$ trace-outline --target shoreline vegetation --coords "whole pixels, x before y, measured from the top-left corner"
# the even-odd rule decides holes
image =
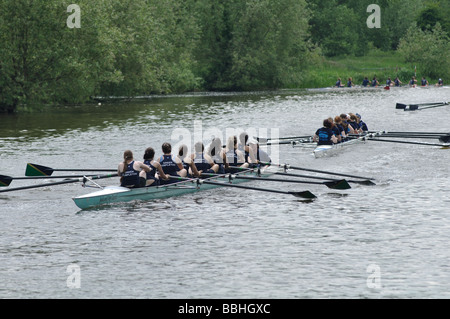
[[[76,4],[66,1],[0,0],[0,98],[0,113],[40,111],[43,105],[68,106],[95,102],[94,96],[145,96],[179,94],[190,92],[233,92],[332,87],[340,77],[344,85],[351,76],[355,85],[361,85],[364,76],[372,79],[375,75],[382,86],[388,77],[393,80],[397,75],[405,85],[414,74],[418,80],[424,75],[432,86],[442,77],[445,83],[450,80],[450,2],[431,0],[378,1],[382,16],[380,28],[369,28],[367,8],[374,0],[233,0],[221,1],[199,0],[78,0]]]

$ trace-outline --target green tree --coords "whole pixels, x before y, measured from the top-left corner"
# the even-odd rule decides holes
[[[450,78],[450,41],[447,33],[443,31],[439,23],[438,22],[432,31],[424,31],[415,25],[410,28],[404,38],[401,39],[398,52],[403,55],[405,61],[410,63],[417,64],[421,74],[435,78],[441,77]]]

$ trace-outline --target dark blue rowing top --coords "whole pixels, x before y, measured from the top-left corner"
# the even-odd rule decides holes
[[[368,79],[364,79],[362,85],[365,87],[370,83]]]
[[[139,173],[141,173],[133,168],[134,162],[133,160],[131,163],[126,166],[126,170],[121,174],[122,178],[121,179],[121,186],[124,187],[138,187],[140,186]]]
[[[161,167],[165,174],[174,175],[180,170],[177,164],[174,160],[172,155],[162,155],[159,160]]]
[[[236,154],[236,150],[232,149],[234,150],[230,150],[226,153],[227,161],[230,167],[231,166],[238,166],[244,163],[237,163],[239,162],[237,152]]]
[[[204,172],[205,172],[209,169],[211,169],[211,166],[204,157],[204,154],[202,153],[196,153],[195,156],[194,161],[195,167],[196,165],[197,170],[201,170]]]
[[[156,168],[152,165],[150,160],[145,160],[144,163],[145,164],[151,168],[152,169],[151,171],[146,173],[147,180],[148,179],[156,179],[155,175],[156,171]]]
[[[315,134],[319,137],[318,145],[332,145],[333,143],[331,139],[334,134],[332,130],[333,129],[323,127],[319,129],[318,129]]]

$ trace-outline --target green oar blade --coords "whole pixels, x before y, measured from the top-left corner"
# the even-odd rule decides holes
[[[29,163],[27,163],[26,172],[25,171],[25,176],[51,176],[54,170],[52,168],[40,165]]]
[[[0,187],[5,187],[10,185],[13,179],[12,177],[3,175],[0,175]]]

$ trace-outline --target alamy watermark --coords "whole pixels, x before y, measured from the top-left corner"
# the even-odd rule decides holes
[[[367,12],[372,14],[367,18],[366,23],[368,28],[381,28],[381,10],[379,5],[374,4],[370,4],[367,8]]]
[[[72,29],[75,28],[81,28],[81,10],[79,5],[75,4],[70,4],[67,8],[67,12],[72,14],[68,16],[66,23],[67,27]]]
[[[66,280],[66,284],[68,288],[75,288],[77,289],[81,287],[81,269],[79,265],[75,264],[69,264],[71,265],[67,266],[66,273],[70,274],[69,275]]]
[[[366,272],[370,274],[367,278],[366,283],[368,288],[373,289],[381,289],[381,269],[379,265],[375,264],[369,264],[366,269]]]

